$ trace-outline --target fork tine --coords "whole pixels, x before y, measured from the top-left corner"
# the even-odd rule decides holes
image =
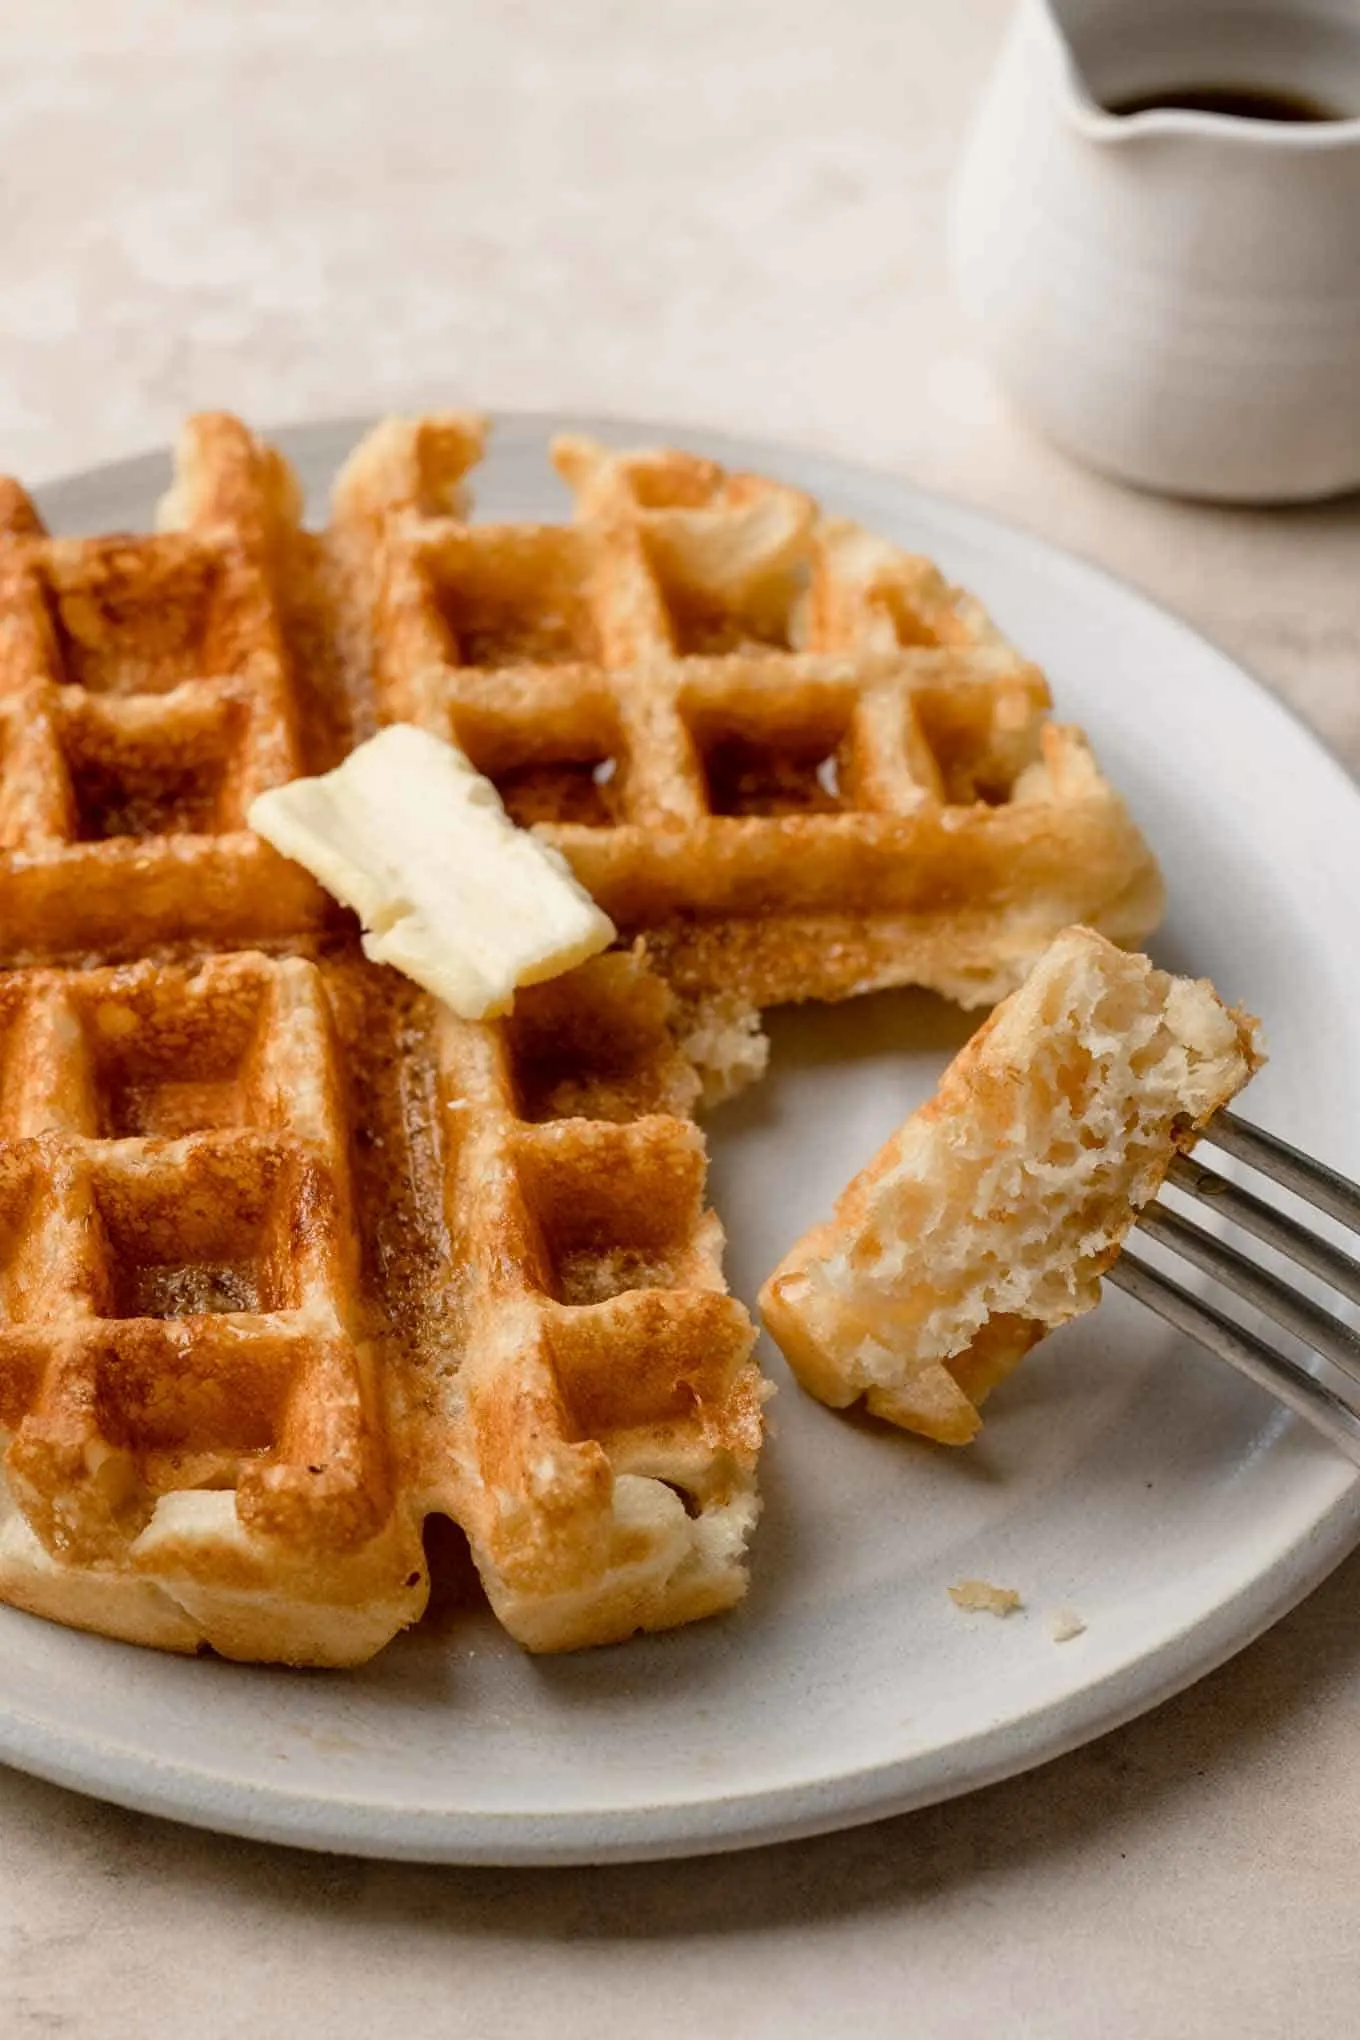
[[[1289,1216],[1191,1158],[1176,1157],[1167,1176],[1169,1183],[1237,1224],[1318,1277],[1352,1301],[1360,1303],[1360,1262],[1315,1234]]]
[[[1118,1286],[1293,1409],[1360,1465],[1360,1416],[1331,1388],[1311,1376],[1302,1366],[1156,1270],[1138,1256],[1127,1251],[1106,1271],[1104,1279]]]
[[[1278,1138],[1240,1119],[1236,1114],[1224,1108],[1216,1113],[1203,1137],[1212,1145],[1247,1163],[1351,1229],[1360,1232],[1360,1186]]]
[[[1223,1282],[1244,1302],[1255,1307],[1352,1377],[1360,1381],[1360,1334],[1226,1243],[1159,1203],[1153,1203],[1139,1215],[1138,1230],[1176,1251],[1193,1265]]]

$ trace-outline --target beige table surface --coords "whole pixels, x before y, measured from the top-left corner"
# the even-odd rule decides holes
[[[496,405],[618,410],[784,438],[881,465],[966,498],[1100,559],[1193,619],[1287,697],[1360,766],[1360,501],[1271,515],[1171,506],[1093,480],[1026,436],[972,362],[943,288],[939,207],[962,124],[1005,16],[1005,0],[587,0],[373,0],[181,7],[172,0],[12,0],[0,17],[0,463],[36,479],[164,441],[186,408],[231,405],[260,423],[375,408],[416,395]],[[0,1771],[0,2036],[469,2036],[766,2035],[1302,2036],[1354,2034],[1360,2020],[1360,1561],[1354,1561],[1272,1634],[1193,1691],[1082,1753],[968,1801],[843,1836],[714,1862],[568,1873],[458,1873],[322,1859],[189,1833]]]

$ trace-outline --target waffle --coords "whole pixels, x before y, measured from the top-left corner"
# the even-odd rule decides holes
[[[1208,982],[1174,978],[1078,927],[1054,941],[1024,985],[994,1012],[953,1061],[934,1097],[899,1128],[841,1194],[834,1216],[795,1244],[760,1292],[766,1322],[805,1387],[837,1408],[863,1397],[871,1413],[945,1444],[966,1444],[980,1428],[979,1406],[1041,1337],[1098,1303],[1101,1279],[1143,1207],[1156,1195],[1176,1154],[1190,1148],[1211,1117],[1240,1090],[1263,1061],[1253,1018],[1225,1008]]]
[[[230,418],[191,423],[162,536],[52,540],[15,484],[0,496],[0,1424],[6,1448],[0,1510],[0,1598],[58,1620],[166,1648],[311,1664],[360,1663],[421,1612],[429,1589],[423,1526],[443,1514],[463,1528],[497,1616],[531,1649],[568,1649],[728,1607],[744,1590],[762,1396],[749,1317],[722,1287],[720,1226],[703,1204],[704,1146],[692,1114],[702,1086],[749,1071],[760,1039],[734,999],[681,1006],[640,947],[623,948],[520,996],[506,1021],[470,1025],[360,954],[351,923],[240,824],[255,791],[330,762],[373,725],[364,630],[350,597],[352,534],[304,534],[287,468]],[[709,1057],[700,1073],[681,1036]]]
[[[367,581],[377,712],[455,740],[496,785],[515,819],[544,832],[623,931],[640,934],[685,997],[722,991],[755,1006],[910,982],[972,1006],[1004,996],[1062,926],[1084,919],[1120,941],[1141,940],[1160,915],[1161,885],[1150,853],[1078,731],[1051,722],[1044,678],[1007,643],[973,598],[949,586],[933,566],[819,510],[800,492],[678,452],[616,454],[582,439],[559,439],[553,456],[575,499],[570,525],[468,524],[464,489],[483,447],[477,419],[389,420],[353,454],[338,482],[334,510],[359,582]]]
[[[185,436],[181,495],[188,528],[152,537],[49,538],[19,486],[0,483],[0,965],[139,954],[178,940],[218,949],[244,937],[271,939],[324,923],[328,904],[306,874],[282,861],[245,827],[244,812],[256,793],[312,768],[270,572],[298,516],[296,489],[284,464],[227,418],[196,420]]]

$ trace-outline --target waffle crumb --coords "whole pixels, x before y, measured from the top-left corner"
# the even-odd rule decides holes
[[[1003,1618],[1022,1608],[1023,1604],[1020,1593],[1012,1588],[998,1586],[982,1579],[969,1579],[948,1587],[949,1597],[960,1610],[970,1613],[984,1612]]]
[[[1071,1608],[1061,1608],[1051,1612],[1048,1618],[1048,1627],[1052,1641],[1059,1644],[1072,1640],[1085,1633],[1087,1625],[1083,1617]]]

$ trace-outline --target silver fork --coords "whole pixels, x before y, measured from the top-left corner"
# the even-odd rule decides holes
[[[1337,1388],[1315,1378],[1304,1366],[1134,1254],[1125,1251],[1105,1276],[1293,1409],[1360,1465],[1360,1333],[1234,1248],[1157,1200],[1140,1214],[1138,1229],[1219,1281],[1241,1301],[1257,1309],[1320,1355],[1342,1378]],[[1166,1180],[1208,1209],[1213,1209],[1353,1302],[1360,1304],[1360,1261],[1200,1162],[1198,1146],[1193,1156],[1176,1158]],[[1202,1140],[1248,1165],[1356,1233],[1360,1233],[1360,1186],[1225,1109],[1214,1116]]]

